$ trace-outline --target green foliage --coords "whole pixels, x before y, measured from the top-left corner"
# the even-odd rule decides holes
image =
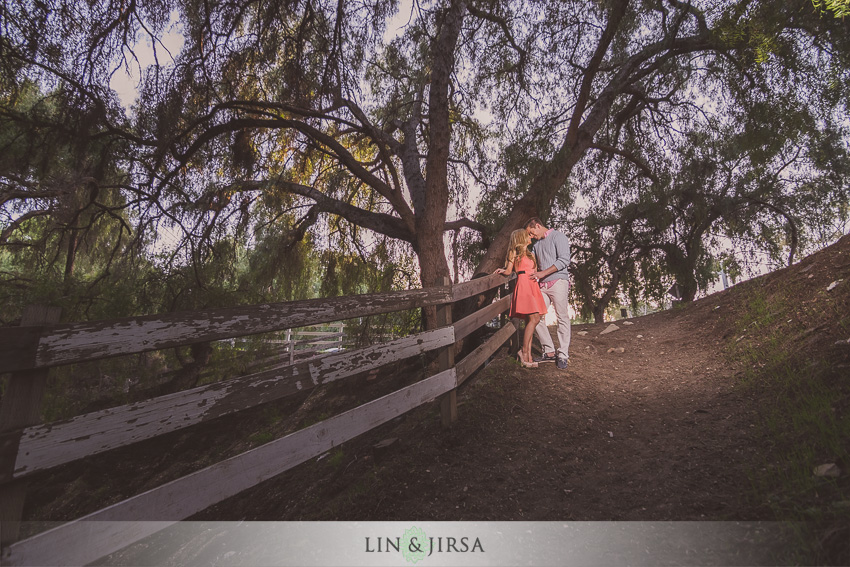
[[[328,465],[333,468],[337,469],[341,467],[344,461],[345,457],[344,451],[338,448],[333,450],[328,458]]]
[[[747,54],[747,58],[752,64],[757,65],[766,63],[772,55],[776,53],[778,47],[777,40],[771,29],[765,29],[762,22],[757,19],[747,20],[744,25],[729,25],[729,22],[724,22],[719,26],[716,32],[723,43],[730,48],[734,48]]]
[[[846,16],[850,15],[850,0],[811,0],[814,7],[821,12],[832,12],[835,18],[843,18]]]
[[[280,435],[277,431],[277,427],[282,421],[284,416],[281,413],[279,408],[274,404],[263,406],[261,415],[262,425],[262,429],[252,434],[248,439],[255,445],[260,445],[268,443],[276,439]]]
[[[258,432],[253,434],[249,437],[249,441],[254,445],[262,445],[274,441],[275,437],[274,433],[266,431]]]

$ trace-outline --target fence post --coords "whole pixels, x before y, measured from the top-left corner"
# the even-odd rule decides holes
[[[522,343],[523,329],[521,328],[522,322],[522,318],[510,318],[509,315],[502,315],[514,325],[516,329],[509,342],[509,356],[515,356],[522,347]],[[514,279],[506,283],[507,295],[512,295],[517,281],[518,280]]]
[[[523,319],[519,318],[511,318],[510,321],[514,326],[516,330],[511,337],[509,345],[509,355],[512,357],[516,356],[518,352],[522,349],[522,345],[524,332],[524,326]]]
[[[0,408],[0,434],[21,429],[41,422],[41,406],[49,369],[39,369],[15,372],[10,375]],[[7,545],[19,539],[20,525],[28,483],[25,479],[0,485],[0,545]],[[24,309],[20,326],[37,326],[55,324],[60,320],[61,308],[43,305],[31,305]],[[7,479],[14,470],[20,435],[5,438],[0,451],[4,457],[2,466]]]
[[[452,389],[441,397],[441,419],[443,427],[449,427],[457,418],[457,393],[456,389]],[[455,345],[451,344],[439,350],[438,359],[438,371],[442,372],[453,367],[455,363]],[[447,326],[452,324],[452,303],[437,305],[436,312],[437,325],[440,327]],[[448,277],[444,277],[442,281],[442,285],[447,286],[451,286],[451,281]]]
[[[292,332],[291,328],[286,330],[285,340],[288,341],[289,361],[290,365],[294,364],[294,342],[292,339]]]

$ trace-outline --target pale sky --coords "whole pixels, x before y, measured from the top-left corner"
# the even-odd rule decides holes
[[[155,62],[153,40],[144,30],[139,35],[134,50],[138,63],[129,56],[130,66],[118,69],[112,76],[110,86],[117,94],[124,108],[129,110],[138,97],[138,89],[140,78],[140,67],[142,72]],[[185,41],[178,20],[178,14],[175,10],[171,15],[170,21],[160,43],[156,47],[156,55],[161,63],[169,61],[179,53]]]

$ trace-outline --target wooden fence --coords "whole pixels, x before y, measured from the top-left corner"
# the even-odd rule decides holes
[[[485,293],[506,283],[504,276],[495,275],[459,284],[426,289],[160,315],[88,323],[56,324],[61,313],[53,308],[31,308],[24,314],[20,327],[0,329],[0,373],[11,373],[0,412],[0,565],[78,565],[92,562],[295,466],[427,402],[440,398],[442,423],[448,426],[457,416],[456,389],[517,331],[510,321],[463,359],[455,361],[456,343],[509,309],[509,297],[502,298],[457,321],[452,321],[452,303]],[[28,478],[33,473],[188,427],[431,351],[436,351],[439,367],[435,374],[385,396],[128,499],[23,540],[18,535]],[[302,361],[135,403],[89,413],[56,423],[40,424],[41,399],[50,367],[225,339],[431,306],[437,309],[438,328],[380,344]]]
[[[342,321],[326,325],[316,325],[294,329],[286,329],[280,338],[268,339],[261,342],[274,347],[271,353],[256,359],[249,364],[248,368],[271,370],[306,360],[340,351],[344,348],[345,326]],[[232,345],[236,345],[236,339],[229,339]]]
[[[324,329],[317,327],[303,327],[299,329],[286,329],[284,343],[290,364],[294,364],[296,358],[302,360],[306,358],[313,357],[333,349],[341,350],[343,346],[344,330],[344,323],[340,322],[328,326]]]

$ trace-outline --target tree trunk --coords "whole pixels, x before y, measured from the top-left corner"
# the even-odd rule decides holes
[[[665,252],[670,271],[675,276],[680,292],[682,302],[692,302],[696,294],[698,287],[694,273],[694,268],[695,260],[691,256],[687,255],[680,249],[672,244]]]
[[[604,319],[604,312],[611,303],[619,286],[619,282],[621,278],[621,274],[620,269],[608,266],[612,274],[612,279],[601,297],[596,303],[594,310],[594,319],[596,323],[601,323]]]
[[[192,388],[196,386],[201,372],[208,364],[211,358],[212,352],[212,347],[210,342],[204,342],[191,345],[190,352],[193,360],[189,361],[179,355],[179,349],[175,351],[182,366],[182,367],[175,377],[166,385],[165,390],[170,393],[184,390]]]
[[[595,323],[599,324],[604,322],[604,315],[606,306],[600,302],[594,304],[592,310]]]
[[[476,269],[476,273],[489,273],[500,266],[508,247],[511,232],[523,227],[531,217],[539,217],[546,224],[550,215],[552,205],[558,193],[562,190],[575,166],[590,147],[594,136],[604,122],[604,116],[597,108],[585,121],[575,135],[567,135],[560,149],[544,169],[531,184],[531,189],[517,202],[479,265]],[[613,101],[613,97],[607,105],[608,110]]]
[[[453,2],[443,16],[438,33],[431,46],[431,73],[429,95],[429,131],[428,152],[425,169],[426,174],[424,210],[416,211],[416,239],[415,246],[419,259],[421,279],[424,288],[442,284],[444,278],[450,276],[443,237],[449,198],[448,179],[448,164],[451,136],[449,94],[452,71],[454,67],[456,47],[466,10],[466,4],[463,0]],[[435,309],[425,309],[425,328],[430,329],[437,326]]]
[[[63,275],[63,293],[66,295],[70,294],[72,286],[72,281],[74,270],[78,244],[78,232],[75,227],[71,227],[68,232],[68,238],[66,250],[66,260]]]
[[[523,227],[530,218],[538,216],[546,222],[548,215],[548,206],[542,209],[543,213],[538,212],[538,207],[536,203],[536,197],[531,191],[516,202],[504,224],[492,241],[490,246],[475,271],[476,275],[489,275],[498,268],[503,266],[506,253],[510,243],[510,235],[513,231]]]

